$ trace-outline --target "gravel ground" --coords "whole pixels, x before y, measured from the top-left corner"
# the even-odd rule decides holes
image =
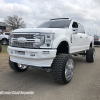
[[[51,72],[47,72],[39,70],[33,68],[29,68],[26,72],[18,73],[20,72],[15,72],[9,68],[8,62],[9,56],[8,54],[0,54],[0,91],[34,91],[34,94],[30,95],[31,94],[22,95],[24,94],[17,95],[19,94],[6,95],[8,94],[1,95],[0,93],[0,100],[100,100],[100,77],[99,79],[100,71],[100,48],[99,46],[95,48],[96,50],[96,58],[94,63],[87,63],[85,59],[85,57],[74,57],[75,65],[74,75],[72,80],[69,84],[65,85],[60,84],[56,83],[52,77]]]

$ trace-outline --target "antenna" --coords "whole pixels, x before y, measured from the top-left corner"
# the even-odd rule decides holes
[[[90,36],[90,30],[89,28],[89,33],[88,33]]]

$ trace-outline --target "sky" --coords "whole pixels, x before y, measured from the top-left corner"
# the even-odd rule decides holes
[[[100,23],[99,25],[100,19],[100,0],[0,0],[0,22],[3,22],[7,16],[19,15],[17,16],[22,17],[23,21],[25,22],[27,27],[35,27],[39,25],[45,21],[48,21],[49,19],[56,18],[69,18],[77,21],[81,23],[85,27],[86,31],[87,34],[92,35],[96,34],[100,35]]]

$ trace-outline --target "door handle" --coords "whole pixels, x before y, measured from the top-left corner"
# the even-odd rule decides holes
[[[80,38],[82,38],[81,36]]]

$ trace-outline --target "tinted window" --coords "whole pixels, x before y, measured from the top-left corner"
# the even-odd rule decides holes
[[[51,20],[53,21],[49,21],[44,23],[37,27],[38,28],[62,28],[69,27],[71,20]]]
[[[74,28],[78,28],[78,26],[77,22],[73,22],[72,27]]]
[[[5,33],[5,35],[10,35],[10,33]]]

